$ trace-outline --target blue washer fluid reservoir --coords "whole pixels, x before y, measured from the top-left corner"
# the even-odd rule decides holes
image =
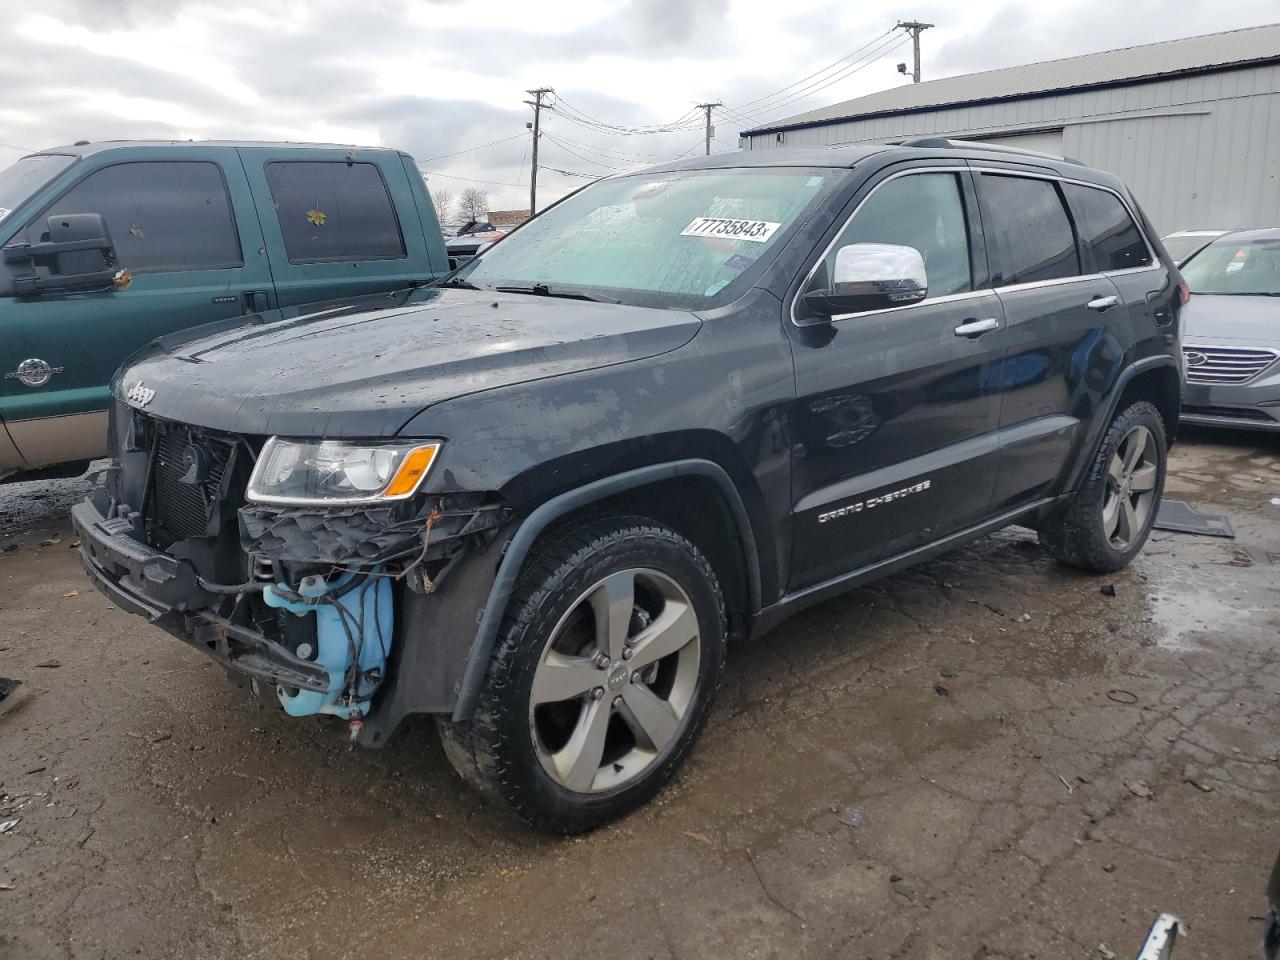
[[[329,673],[329,688],[325,693],[301,690],[290,694],[278,687],[277,694],[287,714],[297,717],[328,713],[349,720],[367,715],[371,696],[386,673],[386,660],[393,642],[394,614],[391,578],[384,576],[380,565],[364,576],[350,571],[329,583],[319,576],[304,578],[296,594],[285,584],[267,586],[262,596],[266,604],[298,616],[315,616],[317,649],[315,661]],[[345,687],[348,670],[358,655],[360,672],[355,700],[348,704]],[[289,594],[303,596],[303,601],[289,599]]]

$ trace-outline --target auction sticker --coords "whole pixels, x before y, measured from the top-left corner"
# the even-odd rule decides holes
[[[781,227],[780,223],[756,220],[704,217],[695,218],[681,233],[680,236],[707,237],[740,240],[763,243],[768,241],[775,231]]]

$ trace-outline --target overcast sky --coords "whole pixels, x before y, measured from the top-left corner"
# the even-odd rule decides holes
[[[289,139],[396,146],[412,153],[427,170],[432,190],[484,189],[495,209],[528,206],[527,87],[552,86],[564,103],[545,118],[540,164],[559,171],[599,175],[702,150],[702,126],[690,114],[697,102],[722,100],[734,113],[719,112],[713,150],[736,150],[738,130],[821,106],[906,82],[895,69],[911,52],[904,35],[888,33],[899,18],[936,23],[922,38],[925,79],[1271,22],[1277,18],[1275,0],[1170,5],[1164,0],[1081,0],[1050,4],[1028,0],[910,0],[902,3],[877,0],[633,0],[608,4],[538,0],[415,2],[360,0],[239,3],[235,0],[0,0],[7,49],[0,63],[0,165],[27,151],[84,139],[173,138]],[[540,206],[585,181],[545,169],[539,174]],[[624,135],[601,127],[674,126],[671,132]],[[853,53],[838,72],[817,72]]]

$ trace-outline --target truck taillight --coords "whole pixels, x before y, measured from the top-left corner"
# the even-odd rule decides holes
[[[1181,305],[1185,306],[1189,303],[1191,296],[1191,292],[1188,283],[1184,280],[1180,280],[1178,285],[1180,295]]]

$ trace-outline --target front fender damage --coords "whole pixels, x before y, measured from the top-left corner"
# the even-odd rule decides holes
[[[299,646],[333,678],[325,695],[281,688],[276,691],[287,713],[296,716],[325,712],[349,720],[353,739],[366,744],[381,744],[407,714],[447,708],[451,689],[448,649],[459,642],[465,651],[472,631],[423,630],[423,615],[450,601],[429,596],[450,585],[452,571],[465,557],[486,551],[509,512],[499,500],[483,494],[458,493],[430,497],[419,503],[327,509],[249,505],[239,510],[240,541],[257,569],[271,569],[273,582],[266,586],[261,599],[285,621],[305,616],[315,639]]]

